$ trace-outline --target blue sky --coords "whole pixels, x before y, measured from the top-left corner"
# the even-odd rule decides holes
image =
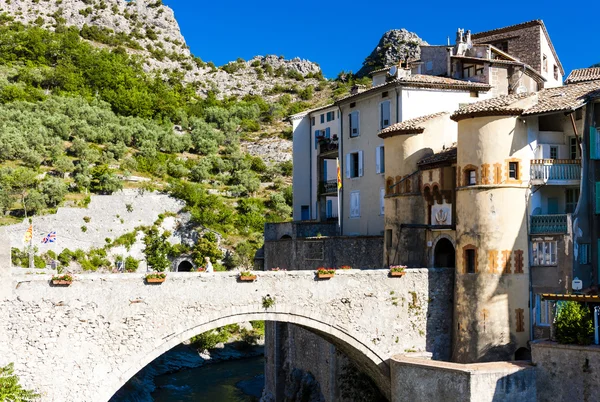
[[[453,43],[457,27],[478,32],[536,19],[544,21],[567,74],[574,68],[588,67],[592,64],[600,62],[600,33],[596,19],[600,11],[600,3],[595,0],[575,3],[550,1],[493,2],[405,1],[369,2],[350,0],[344,2],[309,0],[303,2],[249,1],[162,0],[165,4],[173,8],[183,34],[193,53],[205,60],[220,65],[240,57],[247,60],[256,55],[276,54],[291,58],[296,56],[319,63],[327,77],[332,78],[341,70],[358,71],[364,59],[373,49],[384,32],[391,29],[405,28],[416,33],[430,44],[446,44],[448,35]]]

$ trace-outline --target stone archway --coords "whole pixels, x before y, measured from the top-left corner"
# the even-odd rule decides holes
[[[455,268],[456,255],[455,254],[455,248],[452,240],[447,237],[440,237],[436,242],[433,251],[433,268]]]
[[[350,358],[363,373],[370,377],[382,393],[390,398],[391,392],[389,360],[381,356],[367,343],[363,343],[353,335],[341,330],[331,323],[321,319],[289,312],[294,309],[283,305],[280,312],[271,312],[259,311],[250,309],[242,313],[222,316],[220,313],[211,317],[204,323],[173,335],[157,346],[150,352],[139,356],[135,362],[131,362],[117,378],[113,377],[106,383],[105,392],[98,400],[109,400],[132,377],[155,359],[182,342],[202,333],[228,325],[237,323],[257,320],[283,322],[295,324],[321,337],[332,344]]]
[[[191,272],[194,267],[193,263],[188,260],[182,260],[179,264],[177,268],[177,272]]]

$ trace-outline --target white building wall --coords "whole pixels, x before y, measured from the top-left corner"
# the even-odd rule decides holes
[[[555,87],[562,86],[563,81],[563,77],[559,68],[557,80],[554,77],[554,66],[558,66],[558,61],[555,59],[549,44],[541,28],[540,27],[540,32],[541,38],[540,42],[541,50],[541,56],[543,60],[543,55],[546,55],[548,62],[548,66],[547,71],[544,71],[543,64],[541,74],[547,81],[544,85],[545,88],[550,88]]]
[[[313,157],[311,148],[310,119],[308,115],[292,119],[293,133],[293,221],[301,220],[301,207],[304,205],[310,206],[311,213],[313,209],[311,199],[311,192],[307,190],[311,188],[311,173],[312,169],[311,162]]]
[[[421,88],[403,88],[401,94],[400,122],[417,117],[438,112],[447,111],[451,112],[458,109],[460,104],[477,102],[490,97],[491,93],[480,92],[478,97],[472,97],[470,92]]]

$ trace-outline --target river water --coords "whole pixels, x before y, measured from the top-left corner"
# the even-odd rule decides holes
[[[185,402],[189,401],[200,402],[244,402],[259,401],[264,385],[264,356],[258,356],[237,360],[233,360],[209,364],[196,368],[183,370],[170,374],[162,375],[155,377],[156,390],[151,394],[155,402]]]

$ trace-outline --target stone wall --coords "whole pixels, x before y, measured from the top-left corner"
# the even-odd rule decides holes
[[[285,322],[300,325],[325,338],[346,354],[354,357],[358,367],[375,381],[379,388],[390,395],[388,358],[407,349],[426,350],[441,358],[449,356],[453,270],[439,269],[413,269],[401,278],[389,278],[387,270],[354,270],[339,272],[330,280],[316,280],[313,272],[257,272],[258,281],[250,283],[238,283],[237,273],[170,273],[165,283],[158,285],[146,285],[141,274],[94,274],[76,275],[74,283],[68,288],[50,286],[50,275],[26,275],[6,268],[7,243],[3,243],[0,271],[3,291],[0,306],[0,366],[14,361],[16,371],[25,386],[40,391],[48,401],[106,401],[132,376],[155,358],[185,340],[205,331],[241,321],[262,320]],[[274,299],[275,305],[265,308],[263,302],[268,297]]]
[[[596,401],[600,392],[600,347],[595,345],[588,346],[568,345],[563,345],[547,341],[536,341],[531,344],[533,362],[536,366],[538,401],[568,402],[575,401]]]
[[[477,402],[508,401],[531,402],[536,401],[535,375],[535,368],[528,363],[512,362],[504,362],[469,364],[462,364],[434,361],[403,356],[395,356],[391,361],[392,402],[428,402],[433,401],[456,402]]]
[[[264,229],[264,239],[268,241],[275,241],[284,238],[298,238],[315,237],[319,235],[324,236],[335,236],[337,233],[337,223],[329,223],[309,221],[303,222],[296,222],[272,223],[266,223]]]
[[[339,267],[343,265],[348,265],[354,268],[380,268],[384,265],[382,260],[383,252],[383,236],[337,236],[333,237],[325,237],[286,239],[275,241],[264,240],[264,267],[266,271],[274,267],[278,267],[288,270],[314,270],[320,267]]]

